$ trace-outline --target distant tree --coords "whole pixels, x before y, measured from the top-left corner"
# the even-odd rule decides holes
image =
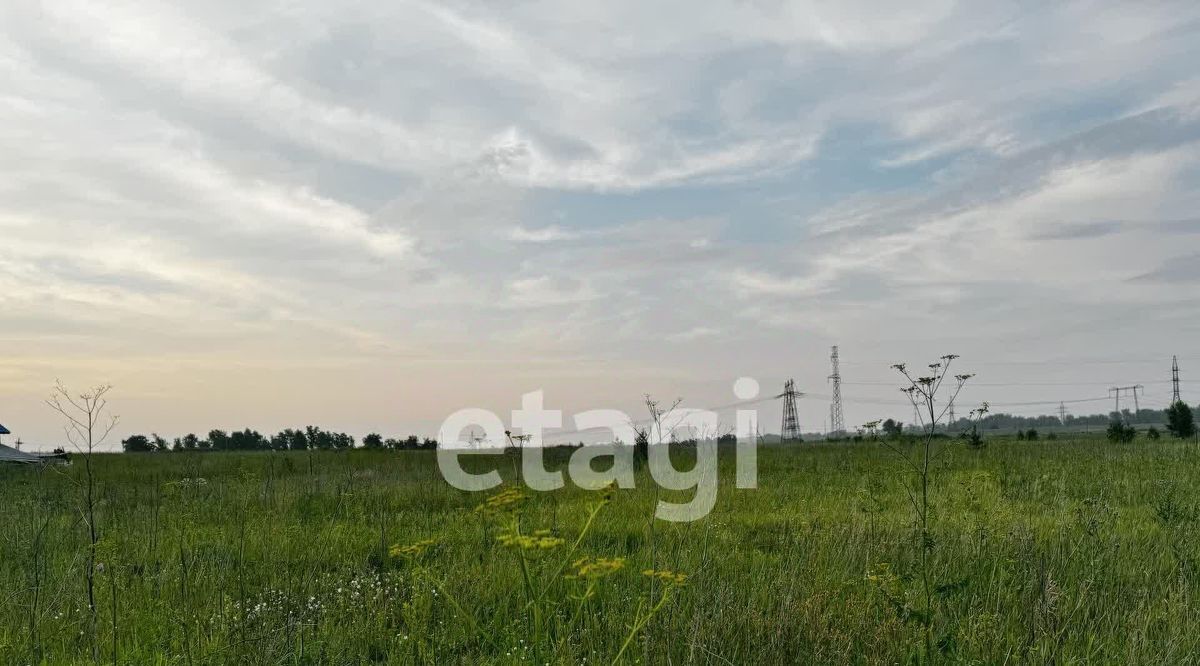
[[[185,450],[194,450],[201,448],[199,439],[195,434],[189,433],[182,438],[182,445]]]
[[[257,450],[267,448],[268,442],[261,434],[248,428],[240,432],[236,431],[230,434],[229,439],[229,448],[236,450]]]
[[[1196,435],[1196,426],[1192,410],[1187,404],[1182,401],[1176,401],[1167,411],[1167,429],[1174,436],[1178,438],[1190,438]]]
[[[337,433],[333,435],[333,442],[334,448],[341,449],[345,449],[354,448],[355,440],[351,435],[344,433]]]
[[[427,450],[436,450],[438,447],[438,441],[434,438],[429,438],[427,437],[422,440],[421,448]]]
[[[370,433],[363,438],[362,442],[364,448],[371,449],[378,449],[383,448],[384,442],[383,437],[377,433]]]
[[[305,450],[308,446],[308,438],[304,431],[292,429],[289,428],[276,435],[273,439],[276,447],[281,449],[298,450]]]
[[[1025,439],[1025,431],[1023,430],[1018,430],[1016,434],[1016,439],[1019,441],[1024,441]]]
[[[1037,429],[1029,429],[1026,433],[1025,438],[1029,441],[1037,441],[1039,436]]]
[[[648,460],[649,432],[648,429],[641,428],[636,431],[635,440],[635,461],[643,462]]]
[[[325,450],[334,448],[335,443],[335,439],[333,434],[315,426],[307,426],[305,432],[308,443],[308,448],[315,449]]]
[[[147,452],[156,450],[150,439],[143,435],[133,435],[121,441],[123,451],[128,453],[139,452]]]
[[[891,418],[887,418],[880,426],[885,436],[894,439],[901,437],[903,430],[903,425],[902,423]]]
[[[1109,425],[1106,435],[1110,442],[1119,443],[1128,443],[1133,441],[1136,436],[1136,431],[1134,427],[1120,420],[1113,420]]]
[[[156,433],[153,433],[150,439],[155,450],[162,452],[168,451],[168,442]]]
[[[209,431],[207,440],[208,444],[208,448],[215,450],[227,450],[231,448],[230,438],[226,432],[218,429]]]
[[[1151,440],[1156,440],[1160,439],[1161,435],[1160,431],[1156,427],[1152,426],[1146,431],[1147,437]]]
[[[173,439],[172,450],[175,452],[179,452],[184,449],[182,439],[178,437]]]
[[[721,435],[717,439],[717,444],[720,446],[729,446],[736,445],[737,441],[737,436],[732,433],[726,433]]]

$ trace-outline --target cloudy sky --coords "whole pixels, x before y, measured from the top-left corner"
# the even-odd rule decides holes
[[[963,399],[1011,403],[1097,398],[1113,383],[1143,382],[1150,404],[1166,401],[1171,353],[1200,379],[1200,78],[1200,5],[1194,2],[1064,3],[838,2],[242,2],[101,3],[64,1],[0,5],[0,421],[34,445],[58,444],[56,421],[41,402],[57,377],[74,386],[110,381],[124,433],[319,424],[352,432],[430,432],[451,411],[469,405],[511,410],[523,392],[543,388],[552,408],[634,408],[644,392],[700,406],[730,403],[736,376],[756,376],[768,392],[795,376],[805,429],[821,429],[827,411],[829,346],[841,345],[848,421],[905,415],[886,366],[954,351],[978,377]],[[1056,406],[1011,404],[1006,412],[1056,412]],[[1110,403],[1071,403],[1079,413],[1103,411]]]

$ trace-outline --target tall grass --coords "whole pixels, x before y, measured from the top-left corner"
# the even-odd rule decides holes
[[[520,518],[520,534],[562,537],[567,548],[583,532],[574,557],[623,558],[623,566],[590,587],[585,604],[573,601],[588,588],[558,556],[518,559],[502,538],[514,525],[475,510],[487,496],[456,491],[443,482],[429,452],[376,452],[96,455],[93,461],[97,492],[97,641],[101,662],[135,664],[547,663],[609,663],[614,659],[660,664],[899,663],[923,659],[923,627],[905,621],[896,603],[920,588],[919,551],[912,549],[913,519],[896,456],[869,443],[763,449],[758,490],[735,490],[732,454],[722,452],[721,489],[712,515],[687,525],[651,521],[656,498],[683,495],[655,489],[647,473],[639,473],[637,490],[618,491],[585,531],[599,493],[570,488],[529,495]],[[937,460],[939,480],[929,499],[938,511],[938,544],[930,553],[942,584],[937,608],[942,660],[965,663],[1189,663],[1200,653],[1200,552],[1197,548],[1200,455],[1194,445],[1169,441],[1115,445],[1094,438],[1036,443],[994,441],[982,451],[954,445]],[[66,472],[0,467],[0,663],[92,663],[86,580],[89,539],[73,496],[75,466]],[[686,572],[690,577],[649,620],[644,613],[661,590],[644,570]],[[389,549],[434,540],[417,563]],[[530,591],[543,602],[534,618]],[[500,460],[502,475],[515,467]]]

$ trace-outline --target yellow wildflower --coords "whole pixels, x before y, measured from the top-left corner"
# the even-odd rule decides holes
[[[527,499],[527,495],[518,488],[508,488],[490,497],[484,502],[477,506],[475,510],[477,513],[492,514],[505,513],[518,510],[522,504]]]
[[[503,546],[527,551],[532,550],[537,551],[553,549],[565,543],[564,539],[552,536],[549,530],[539,530],[529,535],[521,534],[511,531],[502,532],[496,539]]]
[[[415,559],[421,557],[430,549],[437,544],[435,539],[428,539],[405,545],[395,544],[388,550],[391,557],[396,558]]]
[[[685,574],[671,571],[666,569],[660,570],[648,569],[642,571],[642,575],[655,579],[664,584],[671,586],[685,586],[688,576]]]
[[[573,573],[565,575],[568,578],[577,579],[598,579],[612,575],[624,568],[626,558],[602,558],[584,557],[573,562],[571,566]]]

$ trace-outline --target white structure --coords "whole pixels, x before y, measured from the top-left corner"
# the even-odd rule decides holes
[[[0,439],[0,463],[10,462],[13,463],[37,463],[44,462],[43,457],[19,451],[19,450],[4,445]],[[0,424],[0,437],[7,434],[12,434],[9,430]]]

